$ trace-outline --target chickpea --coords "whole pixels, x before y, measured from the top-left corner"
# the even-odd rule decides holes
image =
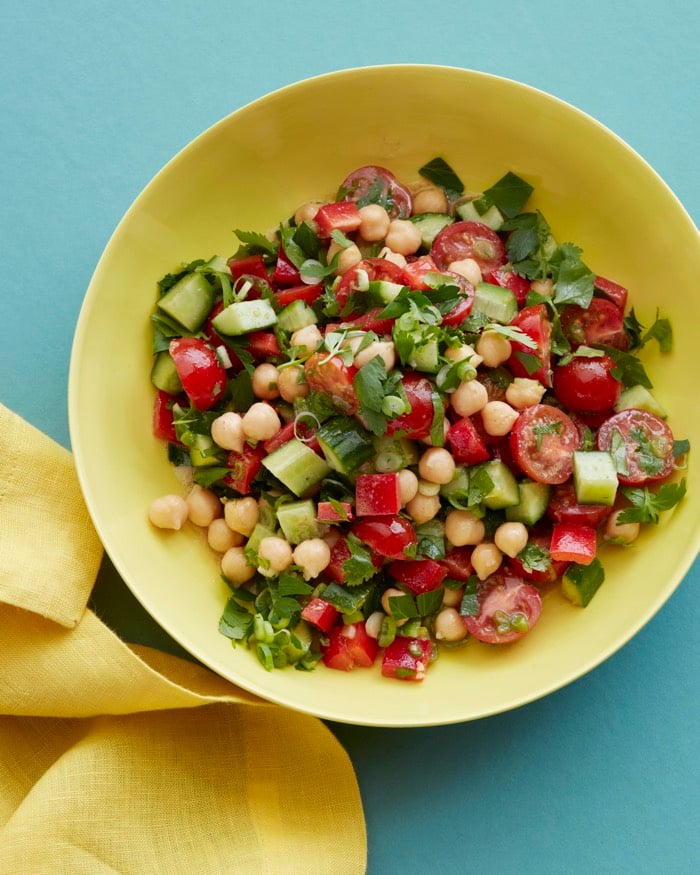
[[[476,345],[476,351],[482,358],[484,364],[488,367],[497,367],[509,359],[511,355],[512,349],[511,344],[507,338],[495,331],[491,330],[486,330],[481,335]]]
[[[619,523],[618,518],[622,510],[616,510],[608,517],[605,527],[605,540],[619,539],[626,544],[629,544],[636,540],[640,532],[640,523]]]
[[[379,252],[378,257],[382,258],[395,264],[400,267],[404,267],[407,263],[407,260],[403,254],[392,251],[387,245]]]
[[[221,516],[222,512],[222,507],[219,498],[210,490],[203,488],[197,484],[194,484],[186,499],[188,510],[188,517],[193,524],[203,527],[208,527],[213,520]]]
[[[391,371],[394,367],[396,363],[396,356],[394,343],[390,341],[373,341],[355,355],[353,365],[359,369],[378,355],[383,359],[387,372]]]
[[[406,510],[415,523],[419,525],[433,519],[440,510],[440,499],[439,495],[427,496],[418,492],[415,497],[406,504]]]
[[[400,219],[395,219],[390,222],[389,229],[385,238],[386,245],[392,250],[405,256],[413,254],[420,248],[422,241],[420,232],[416,226],[408,220]]]
[[[448,270],[466,278],[474,287],[482,280],[482,271],[477,261],[471,258],[466,258],[451,262],[448,266]]]
[[[423,213],[447,213],[449,209],[449,205],[448,200],[443,190],[436,186],[430,186],[419,190],[413,196],[413,201],[412,212],[414,216]]]
[[[401,505],[405,506],[418,494],[418,478],[414,472],[407,468],[399,471],[399,484]]]
[[[512,558],[518,555],[524,548],[528,541],[528,531],[525,525],[520,522],[507,522],[502,524],[496,529],[494,537],[495,544],[501,552]]]
[[[251,495],[243,498],[229,500],[224,505],[224,517],[227,524],[233,531],[245,536],[249,536],[259,521],[259,507],[257,502]]]
[[[331,556],[331,550],[328,544],[322,538],[312,538],[301,542],[296,546],[293,552],[293,559],[294,563],[302,568],[303,577],[307,581],[317,577],[326,568],[330,562]]]
[[[481,412],[484,429],[489,435],[496,436],[506,436],[511,430],[513,425],[520,415],[519,412],[503,401],[489,401],[483,408]]]
[[[463,587],[453,589],[451,588],[445,588],[442,603],[444,607],[456,607],[461,604],[464,593]]]
[[[224,518],[219,517],[210,523],[207,530],[207,541],[212,550],[223,554],[233,547],[240,546],[243,544],[245,539],[243,535],[230,529]]]
[[[296,398],[305,397],[309,394],[310,388],[305,379],[305,372],[303,367],[299,365],[291,365],[288,367],[284,368],[279,371],[278,382],[278,388],[281,396],[287,403],[293,403]]]
[[[381,600],[382,608],[387,615],[392,616],[392,612],[390,608],[390,598],[400,597],[406,594],[399,589],[390,587],[382,595]]]
[[[359,231],[361,237],[368,242],[376,242],[384,239],[389,229],[390,222],[390,218],[386,210],[378,204],[368,204],[359,208],[361,220]]]
[[[155,499],[150,505],[148,515],[152,524],[158,528],[165,529],[180,530],[184,524],[188,517],[188,505],[183,497],[173,494],[167,494]]]
[[[257,402],[252,405],[243,417],[242,422],[243,431],[247,439],[259,441],[267,440],[272,437],[279,431],[281,424],[278,414],[272,406],[265,402]]]
[[[505,397],[507,402],[514,408],[518,410],[522,410],[526,408],[540,403],[541,399],[545,392],[545,387],[537,380],[526,378],[515,378],[509,385],[506,390]]]
[[[445,519],[445,533],[448,540],[453,546],[476,545],[482,541],[485,536],[485,527],[483,522],[470,511],[458,509],[453,509],[448,512]]]
[[[338,253],[338,261],[335,273],[338,277],[359,263],[362,259],[362,255],[357,245],[353,243],[349,246],[344,247],[334,241],[330,245],[328,250],[327,259],[329,264],[334,256]]]
[[[224,449],[235,452],[242,452],[245,437],[243,432],[242,419],[239,413],[229,411],[216,418],[212,423],[211,428],[211,437],[218,446]]]
[[[310,201],[304,203],[297,208],[294,215],[294,222],[297,226],[305,222],[312,222],[314,219],[322,203],[315,201]]]
[[[461,416],[470,416],[479,411],[484,409],[488,402],[488,393],[486,387],[476,379],[468,382],[462,382],[450,396],[450,403],[455,411]]]
[[[468,343],[457,347],[448,347],[445,352],[445,358],[453,362],[461,361],[468,359],[471,365],[476,369],[482,362],[482,358]]]
[[[554,290],[554,284],[552,278],[548,278],[544,279],[531,281],[531,290],[544,297],[552,297]]]
[[[480,580],[483,580],[498,570],[502,562],[503,555],[494,543],[487,542],[483,542],[474,547],[471,559],[474,570]]]
[[[307,357],[314,353],[319,346],[323,342],[323,337],[317,325],[312,323],[294,332],[290,338],[290,345],[296,349],[300,356]]]
[[[418,467],[419,473],[422,478],[436,484],[448,484],[453,478],[455,473],[456,467],[455,461],[449,451],[440,447],[434,447],[429,449],[421,456]]]
[[[283,538],[276,536],[269,536],[261,539],[258,549],[258,555],[260,562],[258,570],[265,576],[273,576],[285,570],[292,562],[293,551],[291,545]]]
[[[224,576],[234,584],[241,584],[251,579],[256,574],[256,569],[248,563],[242,546],[234,546],[226,551],[221,558],[221,569]]]
[[[369,615],[369,616],[365,622],[365,630],[368,635],[373,638],[378,638],[381,630],[381,626],[385,615],[383,611],[376,611]]]
[[[262,363],[255,368],[252,377],[252,388],[256,397],[266,400],[273,400],[279,396],[279,390],[278,386],[279,372],[275,365],[268,363]]]
[[[445,607],[436,616],[434,622],[434,630],[436,639],[448,642],[456,642],[462,640],[466,637],[466,627],[458,611],[453,607]]]

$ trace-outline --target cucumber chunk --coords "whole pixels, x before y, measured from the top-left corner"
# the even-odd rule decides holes
[[[262,465],[293,493],[300,497],[310,488],[318,483],[329,474],[331,469],[328,463],[297,438],[292,438],[263,459]]]
[[[305,540],[318,537],[320,532],[316,518],[316,509],[313,501],[309,499],[281,504],[277,511],[277,520],[286,539],[290,544],[297,544]]]
[[[414,370],[429,373],[436,373],[440,370],[439,353],[439,345],[437,339],[430,339],[428,342],[415,346],[408,357],[408,365]]]
[[[641,409],[651,413],[663,419],[667,419],[667,412],[648,389],[640,385],[636,385],[623,390],[614,408],[617,413],[626,409]]]
[[[353,474],[363,464],[374,456],[374,447],[371,437],[356,420],[348,417],[334,417],[323,424],[316,434],[317,438],[329,466],[334,470],[345,475]]]
[[[190,273],[183,277],[165,293],[158,302],[158,308],[163,312],[175,320],[189,332],[196,332],[204,323],[214,303],[215,297],[215,291],[205,277],[198,273]]]
[[[296,300],[285,307],[278,315],[277,319],[279,327],[286,332],[292,333],[305,327],[312,324],[316,324],[318,320],[314,310],[301,300]]]
[[[386,280],[376,280],[370,282],[367,292],[373,304],[380,306],[385,305],[393,301],[404,287],[402,284],[393,282]]]
[[[485,470],[493,483],[493,487],[483,499],[483,503],[488,509],[496,510],[517,505],[520,499],[518,484],[509,468],[499,460],[493,460],[474,467]]]
[[[577,501],[581,504],[598,504],[608,506],[613,506],[615,500],[618,483],[617,471],[611,454],[603,451],[574,451],[573,456],[573,475]]]
[[[417,228],[421,234],[422,246],[429,250],[435,238],[443,229],[454,222],[454,218],[445,213],[423,213],[411,217],[410,220]]]
[[[484,282],[480,282],[476,284],[473,308],[483,313],[490,319],[501,324],[509,324],[518,312],[517,299],[511,290],[492,284]]]
[[[171,395],[176,395],[182,392],[182,386],[174,361],[166,349],[157,354],[153,363],[151,374],[151,378],[152,382],[158,389]]]
[[[581,607],[587,606],[605,579],[604,568],[596,557],[589,565],[585,566],[575,563],[569,565],[562,578],[562,593],[574,604]]]
[[[519,503],[506,508],[505,513],[507,521],[521,522],[526,525],[533,525],[544,516],[549,501],[550,493],[549,485],[527,480],[518,483]]]
[[[482,223],[494,231],[498,231],[505,221],[505,217],[495,205],[491,205],[483,214],[478,211],[473,201],[468,201],[456,207],[456,211],[461,220],[466,221],[474,221]]]
[[[267,328],[275,324],[277,320],[276,314],[271,304],[266,299],[258,299],[254,300],[246,300],[232,303],[218,314],[212,321],[215,330],[230,336],[240,335]]]

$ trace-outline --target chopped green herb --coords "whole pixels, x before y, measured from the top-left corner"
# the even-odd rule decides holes
[[[464,585],[464,593],[460,604],[459,613],[463,616],[475,616],[479,613],[478,590],[478,576],[472,575]]]
[[[378,573],[372,561],[371,553],[354,534],[349,533],[346,542],[351,555],[343,564],[343,578],[346,586],[351,587],[359,586],[369,580]]]
[[[545,572],[549,571],[551,564],[551,558],[549,550],[530,540],[522,551],[516,556],[522,564],[524,570],[528,572],[533,572],[538,571]]]
[[[492,186],[483,192],[483,212],[491,205],[495,205],[503,215],[510,219],[520,213],[534,190],[530,184],[512,172],[508,172]]]
[[[445,190],[448,196],[458,196],[462,194],[464,190],[464,186],[462,182],[450,165],[442,157],[436,157],[421,167],[418,172],[422,176],[427,179],[435,185]]]
[[[647,433],[643,428],[635,427],[630,430],[629,438],[634,447],[633,451],[635,455],[640,470],[650,477],[657,475],[664,469],[665,463],[665,453],[663,452],[659,455],[660,450],[649,438]]]
[[[678,458],[683,456],[690,451],[690,444],[689,440],[685,439],[675,440],[673,446],[673,454],[674,458]]]
[[[553,421],[542,425],[535,425],[532,430],[536,437],[536,448],[538,452],[541,450],[543,438],[544,434],[551,434],[560,433],[562,428],[562,421]]]
[[[278,245],[276,242],[272,241],[263,234],[255,231],[246,231],[235,229],[234,233],[243,246],[236,255],[241,258],[244,255],[261,254],[265,254],[277,257]]]
[[[657,492],[653,492],[647,488],[623,488],[622,492],[633,506],[625,509],[618,516],[618,523],[626,523],[655,524],[659,522],[660,514],[678,504],[686,493],[686,482],[685,478],[678,483],[668,483],[661,487]]]

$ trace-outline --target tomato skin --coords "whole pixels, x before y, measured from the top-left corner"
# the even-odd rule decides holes
[[[475,259],[483,274],[488,274],[505,264],[507,260],[504,244],[496,233],[482,223],[471,221],[459,221],[448,226],[438,233],[431,247],[430,254],[440,270],[447,270],[452,262],[468,258]]]
[[[324,650],[323,661],[326,667],[347,671],[357,667],[369,668],[373,665],[378,654],[379,648],[376,640],[367,634],[364,622],[347,625],[340,624],[331,630],[328,644]]]
[[[529,540],[539,547],[548,554],[548,558],[545,569],[526,568],[520,558],[516,556],[508,560],[508,564],[516,575],[541,587],[554,583],[561,578],[569,564],[568,562],[553,560],[549,551],[551,540],[551,533],[540,532],[530,536]]]
[[[424,280],[425,274],[439,272],[437,267],[434,261],[430,255],[423,255],[409,262],[403,267],[402,282],[412,289],[424,291],[431,287]]]
[[[405,550],[417,542],[416,535],[413,527],[410,522],[401,516],[388,516],[366,517],[352,524],[351,531],[357,538],[381,556],[390,559],[407,559]]]
[[[339,356],[329,357],[322,353],[314,353],[306,362],[304,366],[306,379],[312,391],[321,392],[332,397],[334,403],[337,409],[347,414],[351,415],[357,411],[359,404],[353,384],[354,375],[357,371],[356,367],[346,365]]]
[[[441,324],[458,328],[471,312],[475,295],[475,290],[471,283],[465,278],[458,274],[447,271],[442,271],[441,273],[459,286],[463,296],[458,304],[450,311],[443,316]]]
[[[260,360],[274,358],[281,356],[281,351],[276,337],[274,333],[269,331],[255,331],[244,336],[248,350],[255,360]]]
[[[594,282],[595,289],[602,293],[622,311],[624,311],[627,302],[628,290],[624,287],[618,284],[613,281],[601,276],[596,276]]]
[[[510,437],[510,446],[514,460],[526,475],[537,482],[555,485],[566,482],[571,476],[573,471],[573,453],[580,445],[580,434],[575,424],[567,414],[551,405],[539,404],[525,409],[515,422]]]
[[[203,340],[193,337],[171,339],[168,347],[184,390],[196,410],[205,411],[212,407],[225,393],[227,386],[227,378],[226,371],[220,363],[213,348]]]
[[[550,546],[550,555],[554,561],[575,562],[582,565],[589,565],[596,556],[596,530],[589,526],[571,523],[557,523],[553,528]]]
[[[295,266],[286,255],[284,249],[280,246],[278,252],[277,260],[275,266],[271,279],[273,284],[277,286],[292,286],[301,283],[300,273]]]
[[[435,646],[429,638],[413,638],[398,636],[385,649],[382,660],[382,676],[402,680],[417,682],[422,681],[429,665],[436,657],[436,651]]]
[[[301,613],[302,619],[316,627],[325,634],[328,634],[339,618],[339,612],[334,606],[318,597],[313,597],[303,609]]]
[[[439,588],[448,571],[440,562],[427,558],[412,560],[397,560],[391,563],[386,571],[388,575],[408,588],[412,593],[417,594],[429,592]]]
[[[351,201],[342,201],[324,204],[319,209],[314,220],[318,230],[319,237],[324,238],[330,237],[333,230],[338,230],[345,234],[352,233],[361,226],[361,217],[355,203]]]
[[[262,461],[266,454],[263,445],[253,447],[246,443],[241,453],[233,452],[229,453],[226,466],[232,470],[224,479],[225,485],[244,495],[251,493],[251,483],[260,471],[262,467]]]
[[[446,553],[444,558],[441,562],[446,571],[446,577],[456,581],[467,582],[473,573],[473,567],[471,561],[472,547],[464,546],[454,547]]]
[[[275,298],[280,306],[284,307],[297,300],[301,300],[310,305],[320,297],[323,292],[323,283],[317,283],[309,285],[303,284],[294,285],[280,290],[275,293]]]
[[[258,254],[238,259],[233,258],[228,261],[228,265],[231,276],[234,281],[242,276],[248,276],[257,277],[261,279],[268,280],[268,274],[266,266],[262,256]]]
[[[402,268],[387,259],[373,257],[364,259],[344,273],[336,289],[335,295],[341,312],[341,318],[350,318],[343,316],[342,312],[351,294],[356,291],[355,284],[360,271],[365,271],[370,281],[384,280],[398,283],[402,282]]]
[[[316,518],[322,522],[341,522],[352,521],[353,517],[353,510],[352,505],[348,502],[338,502],[342,508],[342,513],[338,512],[329,501],[319,501],[317,504],[317,511]]]
[[[637,485],[663,479],[672,473],[674,465],[673,447],[674,439],[672,431],[666,423],[657,416],[647,411],[638,409],[627,409],[613,415],[600,426],[597,437],[598,449],[611,452],[616,434],[625,450],[627,473],[618,472],[618,480],[625,485]],[[643,444],[647,444],[645,454]]]
[[[154,397],[152,425],[153,435],[162,440],[175,443],[179,443],[177,437],[174,426],[174,418],[172,404],[175,399],[171,395],[159,389]]]
[[[611,374],[615,367],[614,361],[607,355],[596,357],[575,356],[566,364],[556,366],[553,371],[553,389],[558,400],[569,410],[580,413],[612,410],[621,393],[621,383]]]
[[[590,504],[586,505],[578,503],[574,486],[570,482],[552,487],[546,513],[548,518],[555,523],[569,523],[589,526],[595,529],[604,522],[612,512],[613,508],[608,506]]]
[[[510,290],[514,293],[518,306],[522,308],[525,304],[527,295],[531,287],[530,281],[516,273],[507,265],[493,271],[484,278],[488,282]]]
[[[387,433],[391,435],[400,432],[405,433],[405,437],[418,440],[429,436],[434,413],[432,396],[433,392],[431,383],[417,372],[407,371],[403,374],[402,382],[407,398],[411,406],[411,411],[387,422]]]
[[[624,318],[623,311],[611,301],[601,298],[593,298],[587,310],[577,305],[571,305],[564,308],[561,314],[561,322],[562,330],[574,349],[583,344],[590,346],[598,344],[608,346],[622,350],[627,350],[629,343],[624,327]]]
[[[451,425],[447,434],[447,442],[450,447],[453,458],[459,464],[471,465],[490,460],[490,454],[472,421],[469,417],[464,417]]]
[[[384,308],[373,308],[364,313],[356,316],[351,319],[340,324],[347,326],[351,326],[356,329],[367,331],[373,331],[378,335],[391,334],[394,322],[394,318],[388,319],[381,319],[379,317]]]
[[[366,165],[358,168],[349,174],[341,184],[339,196],[343,197],[345,201],[360,201],[366,196],[372,186],[380,186],[381,190],[376,200],[386,207],[391,218],[408,218],[412,211],[412,197],[409,190],[401,184],[390,170],[378,165]]]
[[[521,309],[510,324],[520,329],[538,345],[533,350],[517,341],[511,341],[512,353],[507,364],[512,374],[516,377],[528,377],[536,379],[546,387],[551,387],[551,338],[552,328],[545,304],[538,304]],[[537,356],[542,365],[531,374],[515,353]]]
[[[479,640],[491,644],[506,644],[515,641],[531,630],[539,618],[542,607],[541,596],[536,588],[519,577],[506,571],[499,571],[487,578],[480,587],[478,596],[479,612],[476,616],[466,616],[462,618],[468,633]],[[524,614],[529,627],[523,631],[515,628],[499,631],[499,622],[493,615],[499,611],[509,614]]]
[[[357,517],[396,515],[401,508],[400,485],[398,473],[376,473],[374,474],[362,474],[357,476],[355,487],[355,509]]]

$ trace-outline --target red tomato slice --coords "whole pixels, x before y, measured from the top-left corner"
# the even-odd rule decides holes
[[[447,440],[454,460],[459,464],[473,465],[490,460],[490,453],[471,419],[466,416],[451,425],[447,434]]]
[[[351,552],[345,537],[340,536],[331,547],[331,559],[329,564],[325,570],[324,575],[341,585],[345,583],[344,565],[347,560],[351,558]],[[375,568],[379,569],[383,563],[383,557],[375,551],[371,549],[371,561]]]
[[[475,293],[474,286],[465,278],[458,274],[448,271],[442,271],[441,273],[449,278],[451,282],[455,283],[460,287],[463,297],[457,305],[442,318],[442,324],[453,327],[458,327],[469,315],[472,309]]]
[[[412,211],[412,198],[409,190],[399,182],[391,171],[383,167],[375,165],[368,165],[358,168],[348,175],[342,183],[338,196],[344,200],[354,201],[360,206],[370,203],[378,203],[386,208],[391,218],[408,218]]]
[[[256,277],[266,280],[268,279],[268,275],[266,266],[262,256],[258,254],[238,259],[232,258],[227,262],[233,281],[243,276]]]
[[[401,516],[382,516],[380,517],[366,517],[352,524],[351,532],[365,544],[381,556],[392,559],[407,559],[405,550],[416,542],[415,532],[410,522]]]
[[[253,357],[257,360],[279,357],[281,353],[276,336],[273,332],[265,331],[256,331],[243,336],[248,350]]]
[[[200,411],[209,410],[223,395],[227,386],[226,372],[220,363],[213,348],[203,340],[193,337],[171,339],[169,350],[184,390],[194,407]]]
[[[612,374],[616,363],[607,355],[596,357],[575,356],[568,363],[555,367],[553,371],[553,385],[555,397],[568,409],[578,413],[612,410],[620,396],[621,384]]]
[[[437,267],[431,256],[425,255],[409,261],[403,268],[403,273],[402,282],[406,285],[415,290],[426,290],[431,287],[424,280],[425,274],[430,273],[439,272]]]
[[[395,473],[376,473],[374,474],[361,474],[357,476],[355,487],[355,510],[357,516],[395,515],[400,511],[401,504],[399,474]]]
[[[415,594],[420,594],[435,590],[441,586],[443,580],[447,574],[447,569],[440,562],[427,558],[414,560],[396,560],[389,565],[387,572],[389,576],[403,584]]]
[[[628,337],[624,329],[624,321],[623,311],[609,300],[598,298],[592,298],[589,308],[585,309],[577,305],[571,305],[564,308],[561,314],[561,324],[565,335],[574,348],[582,344],[589,345],[601,344],[623,350],[627,349],[629,345]]]
[[[526,475],[537,482],[549,484],[562,484],[571,477],[573,470],[573,453],[580,447],[580,436],[577,427],[568,415],[558,408],[544,404],[538,404],[525,409],[516,420],[510,436],[511,450],[515,461]]]
[[[411,410],[399,417],[387,422],[387,434],[394,434],[402,431],[407,438],[418,440],[429,436],[434,413],[433,406],[433,391],[432,384],[424,377],[414,371],[408,371],[403,374],[402,382]]]
[[[275,297],[280,306],[283,307],[297,300],[301,300],[308,304],[311,304],[318,299],[323,292],[323,283],[319,283],[310,285],[302,284],[283,289],[275,293]]]
[[[510,290],[514,293],[519,307],[524,307],[526,298],[531,286],[530,281],[514,272],[510,266],[507,265],[494,271],[493,271],[484,278],[488,282]]]
[[[333,356],[329,358],[327,354],[321,353],[314,353],[305,363],[305,375],[311,391],[324,393],[332,398],[337,409],[349,415],[355,413],[359,405],[353,383],[354,376],[357,370],[354,366],[345,365],[340,356]]]
[[[479,588],[479,613],[475,616],[464,616],[463,621],[469,634],[486,643],[493,644],[501,644],[510,643],[520,638],[533,628],[539,618],[542,607],[541,597],[537,589],[520,578],[507,572],[497,572],[486,579]]]
[[[262,468],[262,461],[266,454],[263,445],[252,447],[246,443],[241,453],[233,452],[229,453],[226,466],[232,470],[224,479],[223,483],[241,494],[246,495],[250,493],[252,482]]]
[[[674,462],[673,449],[674,437],[668,425],[656,415],[640,409],[629,409],[613,415],[600,426],[597,438],[598,449],[612,453],[617,463],[619,481],[626,485],[635,485],[660,480],[672,473]]]
[[[382,312],[383,308],[373,308],[364,313],[353,317],[348,321],[343,321],[342,325],[365,331],[374,331],[377,335],[391,334],[395,319],[380,319],[378,315]]]
[[[357,286],[357,281],[360,271],[365,271],[370,282],[380,280],[402,283],[402,269],[394,263],[382,258],[368,258],[361,261],[355,266],[344,273],[336,290],[336,299],[341,311],[341,315],[350,295],[358,291]]]
[[[163,391],[158,390],[154,398],[152,428],[154,436],[160,439],[173,443],[177,442],[177,437],[174,426],[174,418],[172,406],[175,398]]]
[[[549,519],[556,523],[570,523],[588,526],[595,528],[605,521],[612,511],[612,507],[591,504],[585,505],[578,503],[574,486],[570,483],[556,485],[551,492],[546,513]]]
[[[332,629],[329,638],[329,642],[324,651],[323,660],[325,665],[330,668],[347,671],[357,667],[370,667],[374,662],[378,654],[379,648],[376,640],[367,634],[364,622],[347,625],[339,625]]]
[[[292,286],[301,282],[299,271],[286,255],[283,248],[280,245],[274,271],[271,280],[277,286]]]
[[[472,547],[463,546],[453,548],[445,554],[445,558],[441,561],[446,570],[446,577],[454,580],[467,582],[473,573],[473,567],[471,561]]]
[[[507,363],[512,374],[517,377],[530,377],[538,380],[546,387],[551,387],[551,372],[550,363],[552,327],[544,304],[538,304],[521,309],[512,321],[511,325],[518,328],[531,338],[536,344],[537,348],[533,349],[517,341],[511,341],[512,354]]]
[[[435,659],[437,654],[435,646],[429,638],[420,638],[397,636],[385,649],[382,660],[382,676],[403,680],[419,682],[423,680],[429,664]]]
[[[628,294],[628,290],[624,287],[612,281],[601,276],[596,276],[594,282],[595,289],[603,294],[623,311],[626,305]]]
[[[506,263],[507,259],[504,245],[499,236],[484,224],[471,221],[460,221],[446,227],[436,237],[432,245],[430,253],[439,269],[446,270],[452,262],[468,258],[475,259],[484,275],[490,273]]]

